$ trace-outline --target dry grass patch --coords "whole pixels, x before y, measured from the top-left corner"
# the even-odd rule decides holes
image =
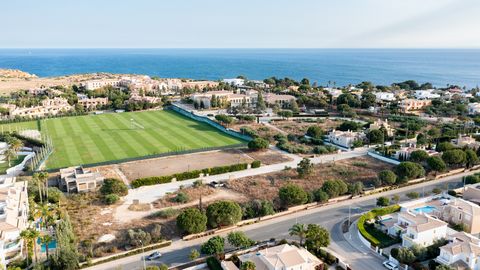
[[[297,172],[291,169],[269,174],[255,176],[232,180],[228,181],[228,187],[234,191],[242,194],[251,200],[255,199],[268,200],[276,200],[278,195],[279,188],[289,182],[294,183],[302,187],[308,191],[312,191],[321,187],[324,181],[340,179],[348,183],[360,181],[366,185],[372,184],[381,170],[393,168],[390,164],[384,163],[369,157],[361,157],[338,161],[334,163],[320,164],[315,165],[313,174],[305,178],[299,178]]]
[[[177,192],[171,193],[166,195],[162,198],[154,202],[153,205],[156,208],[163,208],[182,205],[183,203],[175,202],[174,198],[180,193],[185,194],[188,198],[188,202],[199,201],[200,197],[204,198],[209,196],[215,193],[216,191],[215,189],[209,186],[204,185],[200,187],[191,187],[179,189]]]
[[[135,211],[149,211],[151,209],[151,205],[148,203],[132,203],[128,208],[128,210]]]

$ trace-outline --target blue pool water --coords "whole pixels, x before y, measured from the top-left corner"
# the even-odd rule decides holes
[[[428,214],[434,211],[435,209],[436,211],[436,208],[432,206],[425,206],[417,208],[416,209],[415,207],[414,212],[419,213],[426,213]]]
[[[48,244],[49,251],[50,250],[55,249],[56,247],[56,241],[54,240]],[[46,246],[45,244],[41,244],[41,242],[40,238],[37,240],[37,244],[41,245],[41,252],[46,252]]]

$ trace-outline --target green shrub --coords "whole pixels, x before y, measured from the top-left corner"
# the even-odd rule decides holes
[[[104,195],[111,194],[115,194],[119,196],[124,196],[128,194],[128,188],[126,184],[122,181],[118,179],[112,178],[108,178],[106,179],[105,179],[100,189],[100,192]]]
[[[222,270],[222,268],[220,264],[216,258],[214,257],[210,257],[206,260],[209,270]]]
[[[208,241],[201,245],[201,251],[203,254],[210,255],[218,255],[224,253],[224,250],[225,240],[223,237],[219,236],[212,236]]]
[[[285,207],[300,205],[308,202],[308,195],[303,188],[297,185],[293,184],[287,184],[279,189],[279,196],[280,200]]]
[[[189,201],[190,199],[187,194],[183,193],[184,192],[179,192],[176,196],[171,199],[173,202],[180,203],[185,203]]]
[[[179,229],[184,232],[188,234],[193,234],[202,232],[206,230],[207,218],[205,214],[196,208],[188,208],[181,213],[177,218],[176,222]]]
[[[151,218],[170,218],[175,216],[179,214],[181,210],[172,208],[166,208],[168,209],[161,210],[150,215],[148,216]]]
[[[261,161],[257,160],[253,161],[251,164],[251,168],[259,168],[261,165]]]
[[[105,203],[109,204],[113,204],[117,202],[120,198],[118,195],[114,194],[109,194],[104,197],[104,199]]]
[[[266,139],[260,138],[256,137],[258,138],[255,138],[249,142],[248,143],[248,148],[255,151],[267,149],[269,147],[269,143]]]

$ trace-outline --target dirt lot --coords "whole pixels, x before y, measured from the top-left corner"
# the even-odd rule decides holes
[[[199,202],[200,194],[202,195],[202,205],[205,207],[212,202],[220,200],[231,200],[239,202],[243,202],[247,200],[245,196],[228,189],[222,188],[212,188],[208,186],[196,187],[186,188],[174,193],[168,195],[153,204],[154,208],[149,211],[140,212],[127,210],[124,214],[129,216],[120,221],[114,217],[115,212],[119,209],[119,204],[111,206],[106,205],[101,201],[101,197],[96,192],[68,196],[64,203],[71,219],[75,234],[80,245],[80,251],[83,253],[87,252],[86,243],[91,243],[95,257],[104,256],[125,250],[125,241],[123,240],[129,229],[141,229],[147,232],[155,225],[161,225],[161,234],[164,239],[170,239],[181,236],[176,227],[175,218],[180,211],[169,217],[159,217],[152,214],[166,208],[179,209],[196,206]],[[177,203],[170,201],[178,192],[182,192],[188,195],[189,199],[187,203]],[[101,236],[112,233],[117,239],[109,243],[96,243]]]
[[[75,234],[79,243],[81,254],[86,252],[85,246],[87,242],[91,248],[95,257],[104,256],[125,250],[123,238],[129,229],[142,229],[147,231],[155,224],[161,225],[161,233],[164,238],[169,238],[178,234],[175,223],[174,217],[168,219],[152,218],[138,219],[123,223],[115,221],[113,214],[117,205],[109,206],[102,203],[97,193],[88,193],[67,197],[66,208],[71,219]],[[105,234],[111,234],[116,236],[116,240],[109,243],[97,243],[98,239]]]
[[[106,177],[122,178],[121,174],[125,175],[128,181],[143,177],[169,175],[186,171],[221,166],[230,165],[238,163],[250,163],[255,160],[259,160],[266,165],[289,161],[289,157],[282,155],[277,152],[269,150],[262,152],[253,152],[246,150],[231,149],[225,150],[205,152],[190,154],[135,161],[114,165],[100,166],[91,169],[98,170]]]
[[[212,201],[221,200],[233,200],[238,202],[242,202],[246,200],[246,197],[243,195],[226,188],[213,188],[208,186],[204,186],[195,188],[191,187],[180,190],[177,192],[168,195],[159,200],[155,201],[153,204],[154,207],[160,209],[169,207],[176,208],[183,208],[195,205],[199,203],[200,196],[202,199],[202,203],[207,203]],[[183,204],[172,201],[178,193],[182,192],[188,196],[189,200],[188,202]]]
[[[342,122],[341,120],[329,119],[317,119],[317,121],[313,121],[311,122],[300,119],[292,120],[272,121],[270,124],[290,134],[303,135],[305,134],[309,126],[316,125],[320,126],[325,132],[331,129],[338,127]]]
[[[380,162],[369,157],[362,157],[338,161],[334,163],[315,165],[313,174],[307,178],[303,179],[298,178],[296,171],[292,170],[284,171],[263,175],[255,176],[232,180],[228,182],[228,187],[234,191],[245,195],[250,199],[257,199],[276,200],[279,188],[289,182],[291,182],[303,187],[305,190],[310,191],[320,188],[325,180],[330,180],[341,179],[348,182],[362,181],[365,186],[372,184],[373,180],[377,177],[377,173],[382,170],[393,168],[390,164]]]

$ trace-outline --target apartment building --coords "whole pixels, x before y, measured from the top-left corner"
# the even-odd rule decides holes
[[[408,113],[420,110],[430,105],[432,101],[427,99],[423,100],[413,99],[404,99],[406,100],[402,100],[399,105],[400,109],[405,113]]]
[[[241,255],[238,257],[241,264],[249,261],[255,264],[255,270],[316,270],[323,269],[323,262],[305,249],[301,247],[297,247],[289,244],[283,244],[275,247],[271,247]],[[238,267],[230,261],[222,261],[221,266],[223,270],[238,270]]]
[[[292,101],[296,99],[294,96],[290,95],[280,95],[269,93],[263,95],[264,100],[267,105],[272,106],[276,104],[280,106],[282,108],[288,108],[290,105]]]
[[[219,99],[226,103],[230,104],[231,107],[235,107],[243,105],[243,104],[247,106],[253,106],[257,102],[258,92],[254,90],[248,90],[241,94],[236,94],[230,91],[221,90],[219,91],[210,91],[202,93],[196,93],[191,96],[192,100],[197,103],[203,103],[205,108],[210,108],[211,99],[214,96]]]
[[[480,270],[480,239],[477,238],[467,233],[463,232],[459,232],[449,236],[449,243],[444,246],[440,247],[440,254],[435,260],[439,263],[444,265],[448,265],[455,269],[465,269]]]
[[[87,81],[81,84],[88,90],[94,90],[107,86],[111,86],[116,88],[120,88],[121,86],[121,80],[117,79],[103,79],[99,80],[93,80]]]
[[[345,131],[341,131],[333,129],[328,135],[327,140],[327,141],[345,148],[351,148],[356,140],[361,140],[364,138],[364,134],[359,132]]]
[[[94,110],[101,107],[109,105],[108,104],[108,98],[103,98],[100,97],[96,98],[79,98],[78,103],[79,105],[83,106],[85,110]]]
[[[155,103],[159,103],[161,102],[161,98],[159,97],[142,95],[134,94],[132,94],[128,101],[129,102],[145,102],[155,104]]]
[[[84,168],[80,166],[72,167],[60,169],[60,174],[59,185],[60,189],[66,192],[70,193],[79,192],[77,193],[93,191],[103,183],[104,178],[101,174],[97,172],[93,172]]]
[[[5,265],[12,261],[20,258],[23,256],[22,251],[24,250],[23,245],[23,240],[20,236],[21,231],[27,228],[28,224],[28,205],[27,182],[16,182],[16,177],[8,177],[0,179],[0,264]]]
[[[13,104],[0,104],[0,106],[9,110],[9,116],[13,118],[14,117],[26,117],[33,118],[42,117],[50,115],[55,115],[73,110],[73,106],[71,106],[65,98],[56,97],[52,99],[48,98],[42,101],[40,106],[28,107],[18,107]]]
[[[185,82],[182,82],[182,87],[184,88],[188,88],[192,89],[201,90],[208,87],[210,88],[214,88],[218,86],[219,84],[218,82],[212,81],[189,81]]]

